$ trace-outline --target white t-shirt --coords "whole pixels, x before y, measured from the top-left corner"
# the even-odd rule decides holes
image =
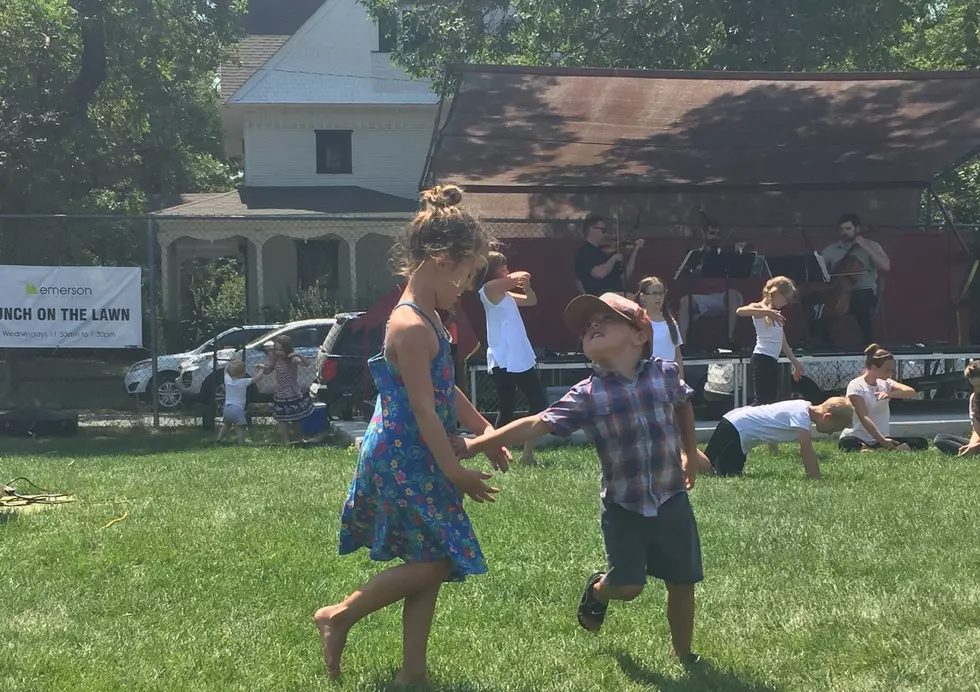
[[[878,399],[877,393],[890,393],[894,386],[894,380],[877,380],[874,385],[869,385],[862,375],[849,382],[846,391],[846,397],[859,396],[864,400],[867,406],[870,418],[883,436],[887,438],[889,434],[890,416],[889,398]],[[868,444],[874,444],[876,441],[859,420],[856,407],[852,417],[852,424],[841,433],[842,437],[853,436]]]
[[[765,318],[753,317],[753,322],[757,336],[753,354],[762,354],[777,359],[782,349],[784,334],[783,326],[779,323],[774,321],[772,325],[768,325]]]
[[[763,443],[796,441],[798,430],[810,430],[811,422],[809,414],[810,403],[804,400],[789,400],[766,405],[742,407],[729,412],[723,416],[739,431],[743,453],[748,454],[753,447]]]
[[[233,378],[226,372],[224,376],[225,394],[225,406],[236,406],[244,409],[246,405],[247,395],[247,390],[253,380],[247,377],[237,379]]]
[[[506,293],[500,302],[494,305],[487,297],[483,286],[479,293],[487,318],[487,365],[489,369],[500,367],[511,373],[521,373],[536,367],[536,358],[526,333],[525,327],[516,302],[512,296]]]
[[[652,350],[653,358],[658,358],[662,360],[673,362],[676,358],[676,354],[675,347],[683,344],[678,328],[677,333],[678,343],[675,345],[671,339],[669,327],[666,321],[652,321],[653,333]]]

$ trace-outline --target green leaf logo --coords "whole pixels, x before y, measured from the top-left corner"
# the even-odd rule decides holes
[[[36,286],[29,282],[25,282],[25,291],[26,295],[38,295],[39,292]]]

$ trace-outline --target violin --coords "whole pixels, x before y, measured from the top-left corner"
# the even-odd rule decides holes
[[[617,226],[617,232],[615,236],[610,235],[598,246],[609,255],[618,253],[623,254],[631,253],[636,247],[638,239],[637,232],[639,228],[640,220],[642,212],[638,212],[636,220],[633,226],[629,231],[622,235],[618,234],[618,223]]]

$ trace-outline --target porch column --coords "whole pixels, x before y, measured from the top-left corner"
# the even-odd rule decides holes
[[[253,240],[256,251],[255,272],[257,303],[257,320],[265,320],[264,311],[267,306],[266,304],[264,288],[264,249],[265,239]]]
[[[357,300],[357,259],[356,248],[359,238],[356,237],[352,239],[344,237],[347,241],[349,248],[350,282],[350,303],[349,308],[353,310],[359,307]]]
[[[170,289],[170,243],[158,242],[160,250],[159,254],[160,262],[160,280],[161,302],[162,312],[164,319],[170,319],[174,311]],[[153,316],[157,318],[160,316]]]

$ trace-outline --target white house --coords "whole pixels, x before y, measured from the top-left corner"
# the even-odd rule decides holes
[[[438,98],[428,82],[413,79],[390,61],[391,31],[377,26],[357,0],[250,0],[244,40],[239,44],[237,61],[221,69],[221,88],[227,153],[243,159],[244,186],[231,193],[186,196],[184,203],[157,213],[166,313],[172,319],[179,317],[181,263],[190,258],[236,255],[245,260],[249,314],[256,317],[262,309],[287,302],[296,292],[315,284],[335,292],[336,299],[351,307],[364,307],[389,289],[394,282],[384,261],[393,236],[417,208],[417,192],[437,118]],[[313,216],[326,214],[334,218],[328,221]]]

